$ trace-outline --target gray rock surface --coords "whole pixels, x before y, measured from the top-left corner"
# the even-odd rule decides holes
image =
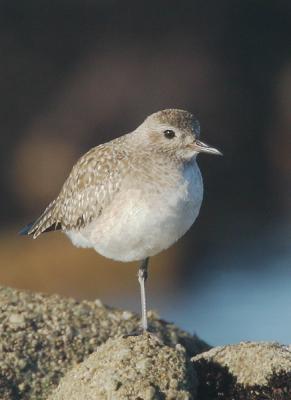
[[[126,400],[131,399],[156,400],[160,399],[169,400],[181,400],[194,399],[197,383],[194,370],[184,348],[180,344],[173,348],[164,345],[152,335],[148,334],[124,338],[110,339],[101,346],[83,362],[67,373],[60,383],[58,387],[50,396],[48,400],[79,400],[83,399],[90,400]]]
[[[86,358],[110,337],[120,337],[136,330],[139,325],[139,317],[131,312],[113,309],[105,306],[98,300],[94,301],[78,301],[54,295],[53,296],[31,293],[14,289],[0,287],[0,400],[16,400],[21,399],[38,400],[45,399],[50,391],[57,385],[61,377],[72,367]],[[175,347],[178,342],[184,346],[189,357],[209,348],[204,342],[159,319],[152,313],[150,317],[150,325],[155,330],[158,337],[167,345]]]
[[[251,342],[241,342],[240,344],[217,347],[201,354],[196,355],[192,360],[197,371],[200,383],[198,391],[199,395],[199,400],[221,398],[225,400],[238,399],[276,400],[291,399],[291,351],[289,346],[284,346],[277,343],[263,342],[259,343]]]

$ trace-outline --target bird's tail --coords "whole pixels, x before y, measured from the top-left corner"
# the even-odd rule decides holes
[[[53,211],[55,207],[55,201],[53,201],[46,209],[43,213],[38,219],[33,222],[28,224],[19,231],[20,236],[21,235],[29,235],[33,236],[34,240],[36,238],[41,234],[48,231],[60,229],[60,224],[59,224],[54,220],[53,215]]]
[[[24,235],[29,235],[29,232],[34,224],[34,222],[32,222],[30,223],[25,226],[19,231],[19,235],[26,236]]]

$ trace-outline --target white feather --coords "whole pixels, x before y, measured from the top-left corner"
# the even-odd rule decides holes
[[[173,184],[155,190],[149,185],[148,191],[142,184],[129,187],[125,190],[122,189],[102,215],[94,220],[86,227],[78,231],[72,231],[66,232],[74,244],[81,247],[92,247],[99,253],[107,257],[120,261],[128,261],[141,260],[147,257],[152,256],[169,247],[187,232],[198,216],[203,196],[203,184],[201,174],[196,161],[194,160],[186,165]]]

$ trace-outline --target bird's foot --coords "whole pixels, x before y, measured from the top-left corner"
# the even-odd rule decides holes
[[[159,342],[160,344],[164,344],[159,334],[159,332],[152,328],[149,328],[145,330],[143,327],[140,327],[122,336],[124,338],[139,336],[143,335],[147,335],[153,338]]]
[[[146,331],[143,327],[138,327],[140,328],[135,329],[132,331],[124,335],[123,334],[123,338],[125,338],[133,336],[141,336],[141,335],[149,333],[149,332],[148,328]]]

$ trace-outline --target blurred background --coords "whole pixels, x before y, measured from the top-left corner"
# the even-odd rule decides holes
[[[1,135],[0,158],[1,167],[0,180],[0,284],[88,299],[99,298],[107,304],[139,311],[139,294],[136,276],[137,264],[123,264],[104,259],[92,250],[76,249],[62,233],[47,233],[36,241],[17,235],[18,229],[38,216],[56,195],[75,161],[89,148],[134,129],[149,114],[163,108],[184,108],[194,113],[200,121],[202,129],[201,139],[223,150],[224,158],[201,155],[199,161],[205,184],[205,197],[199,218],[188,234],[169,250],[152,259],[148,284],[149,305],[164,318],[174,322],[191,332],[195,332],[213,345],[248,340],[273,340],[291,342],[291,141],[290,137],[291,63],[291,5],[290,1],[220,0],[121,2],[112,0],[31,1],[1,1],[0,5],[0,127]]]

